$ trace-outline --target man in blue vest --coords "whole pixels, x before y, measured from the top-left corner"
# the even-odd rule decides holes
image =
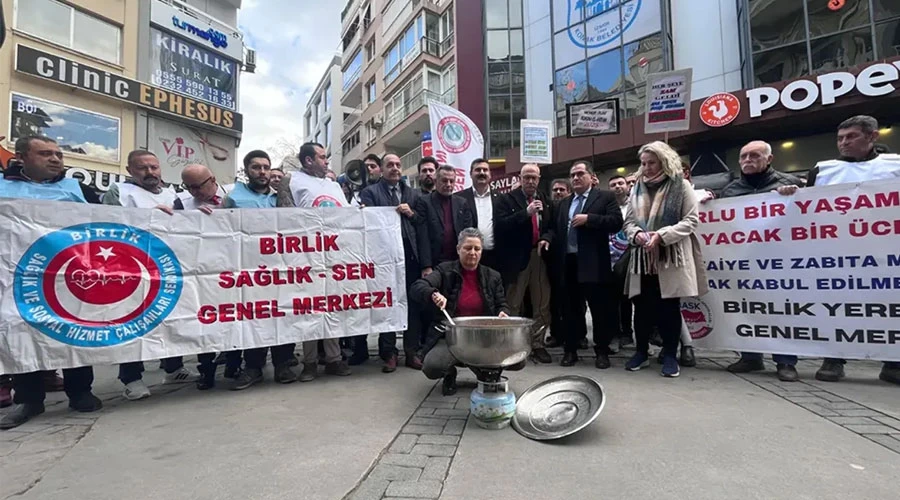
[[[130,177],[125,183],[113,183],[102,198],[102,204],[132,208],[159,208],[169,213],[177,196],[173,188],[163,185],[161,177],[161,169],[159,160],[155,154],[149,151],[140,149],[128,153],[126,169]],[[119,379],[125,386],[123,395],[126,399],[134,401],[150,397],[151,393],[141,377],[145,367],[142,361],[119,364]],[[192,382],[199,378],[199,374],[186,368],[183,363],[183,357],[178,356],[163,360],[162,364],[165,371],[164,384],[174,384]]]
[[[224,208],[274,208],[276,204],[276,196],[270,185],[271,160],[265,151],[255,150],[248,153],[243,160],[244,169],[247,179],[246,183],[236,182],[233,189],[225,199]],[[232,390],[243,390],[263,380],[262,370],[265,364],[267,347],[244,350],[245,367],[235,381]],[[283,384],[295,382],[298,378],[291,368],[295,343],[291,343],[271,347],[272,361],[275,368],[274,380]]]
[[[40,199],[81,203],[99,203],[97,196],[75,179],[65,178],[63,154],[56,142],[50,138],[39,136],[28,136],[17,139],[15,147],[16,161],[12,161],[0,182],[0,197]],[[11,429],[44,412],[45,389],[42,371],[13,375],[14,401],[17,405],[0,420],[0,429]],[[102,401],[92,394],[93,371],[90,366],[62,370],[70,409],[81,412],[93,412],[102,408]]]

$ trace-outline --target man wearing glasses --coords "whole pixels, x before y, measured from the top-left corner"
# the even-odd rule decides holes
[[[225,189],[217,183],[215,176],[207,166],[196,164],[192,164],[185,167],[182,173],[182,188],[189,194],[181,196],[175,200],[173,208],[177,210],[190,210],[197,209],[207,214],[211,214],[213,209],[222,207],[227,193]]]
[[[298,207],[311,208],[347,206],[346,198],[339,184],[326,179],[329,161],[324,148],[321,144],[309,142],[302,145],[298,155],[301,166],[301,170],[286,174],[278,189],[276,205],[280,207]],[[343,359],[338,338],[322,339],[325,355],[325,373],[330,375],[347,376],[351,374],[350,368]],[[318,352],[316,339],[303,342],[303,369],[299,377],[300,382],[312,382],[318,375]]]
[[[144,150],[135,150],[128,154],[126,169],[130,178],[125,183],[114,183],[102,198],[102,204],[132,208],[158,208],[169,213],[177,197],[176,193],[171,187],[165,186],[161,178],[160,162],[154,153]],[[141,361],[121,364],[119,368],[119,379],[125,386],[123,395],[126,399],[134,401],[149,397],[151,393],[141,377],[145,366]],[[183,358],[179,356],[163,360],[162,366],[166,373],[163,384],[185,383],[195,381],[199,378],[199,374],[184,367]]]

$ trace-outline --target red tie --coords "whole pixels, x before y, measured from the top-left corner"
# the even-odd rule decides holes
[[[536,245],[539,239],[539,232],[538,217],[536,212],[531,218],[532,222],[532,246]],[[534,197],[528,197],[528,204],[530,204],[534,201]]]

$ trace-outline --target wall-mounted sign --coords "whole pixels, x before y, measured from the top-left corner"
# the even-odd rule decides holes
[[[233,138],[156,117],[150,116],[148,120],[148,150],[156,154],[160,161],[163,181],[179,185],[181,181],[181,172],[186,165],[197,163],[209,167],[216,176],[220,183],[233,182],[236,168],[235,155],[235,142]]]
[[[571,103],[566,106],[567,132],[567,137],[571,138],[610,134],[617,134],[620,130],[619,99],[614,98],[580,103]]]
[[[229,109],[235,109],[236,74],[240,69],[238,63],[191,43],[151,27],[151,83],[195,97]]]
[[[746,93],[751,118],[757,118],[780,103],[784,108],[795,111],[804,110],[817,103],[825,106],[834,104],[837,99],[856,90],[865,97],[881,97],[895,92],[900,75],[900,60],[892,63],[876,63],[865,68],[857,75],[847,72],[836,72],[819,75],[815,80],[800,79],[787,84],[782,90],[772,87],[762,87],[749,90]]]
[[[686,69],[653,74],[649,75],[647,79],[647,94],[645,116],[645,134],[661,133],[686,130],[690,130],[690,117],[691,95],[692,69]]]
[[[242,130],[242,116],[238,113],[171,91],[133,80],[76,62],[20,44],[16,46],[16,57],[15,66],[17,71],[56,82],[63,85],[93,92],[150,109],[174,115],[218,128],[232,135],[239,135]]]
[[[236,34],[234,29],[223,25],[214,25],[205,20],[193,16],[184,11],[166,3],[154,0],[151,4],[151,22],[163,29],[172,32],[203,45],[238,61],[243,61],[243,44],[241,38]]]
[[[58,103],[17,93],[11,93],[10,133],[8,135],[9,140],[14,142],[19,138],[31,135],[40,135],[54,138],[58,143],[61,150],[66,154],[75,154],[107,162],[120,162],[120,118],[83,110]]]
[[[701,105],[700,110],[700,117],[702,122],[711,127],[722,127],[731,123],[739,116],[741,108],[740,100],[735,95],[726,92],[724,93],[718,93],[708,97]]]
[[[547,120],[521,120],[520,125],[520,161],[523,163],[535,163],[539,165],[546,165],[552,163],[552,142],[553,134],[552,130],[553,126],[551,121]]]

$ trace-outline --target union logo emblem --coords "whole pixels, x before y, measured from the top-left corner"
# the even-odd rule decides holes
[[[45,235],[32,244],[19,261],[14,276],[14,295],[19,315],[32,327],[59,342],[80,347],[104,347],[122,344],[143,336],[158,326],[176,307],[182,288],[182,270],[174,253],[161,239],[146,231],[122,224],[106,223],[88,223],[64,228]]]

